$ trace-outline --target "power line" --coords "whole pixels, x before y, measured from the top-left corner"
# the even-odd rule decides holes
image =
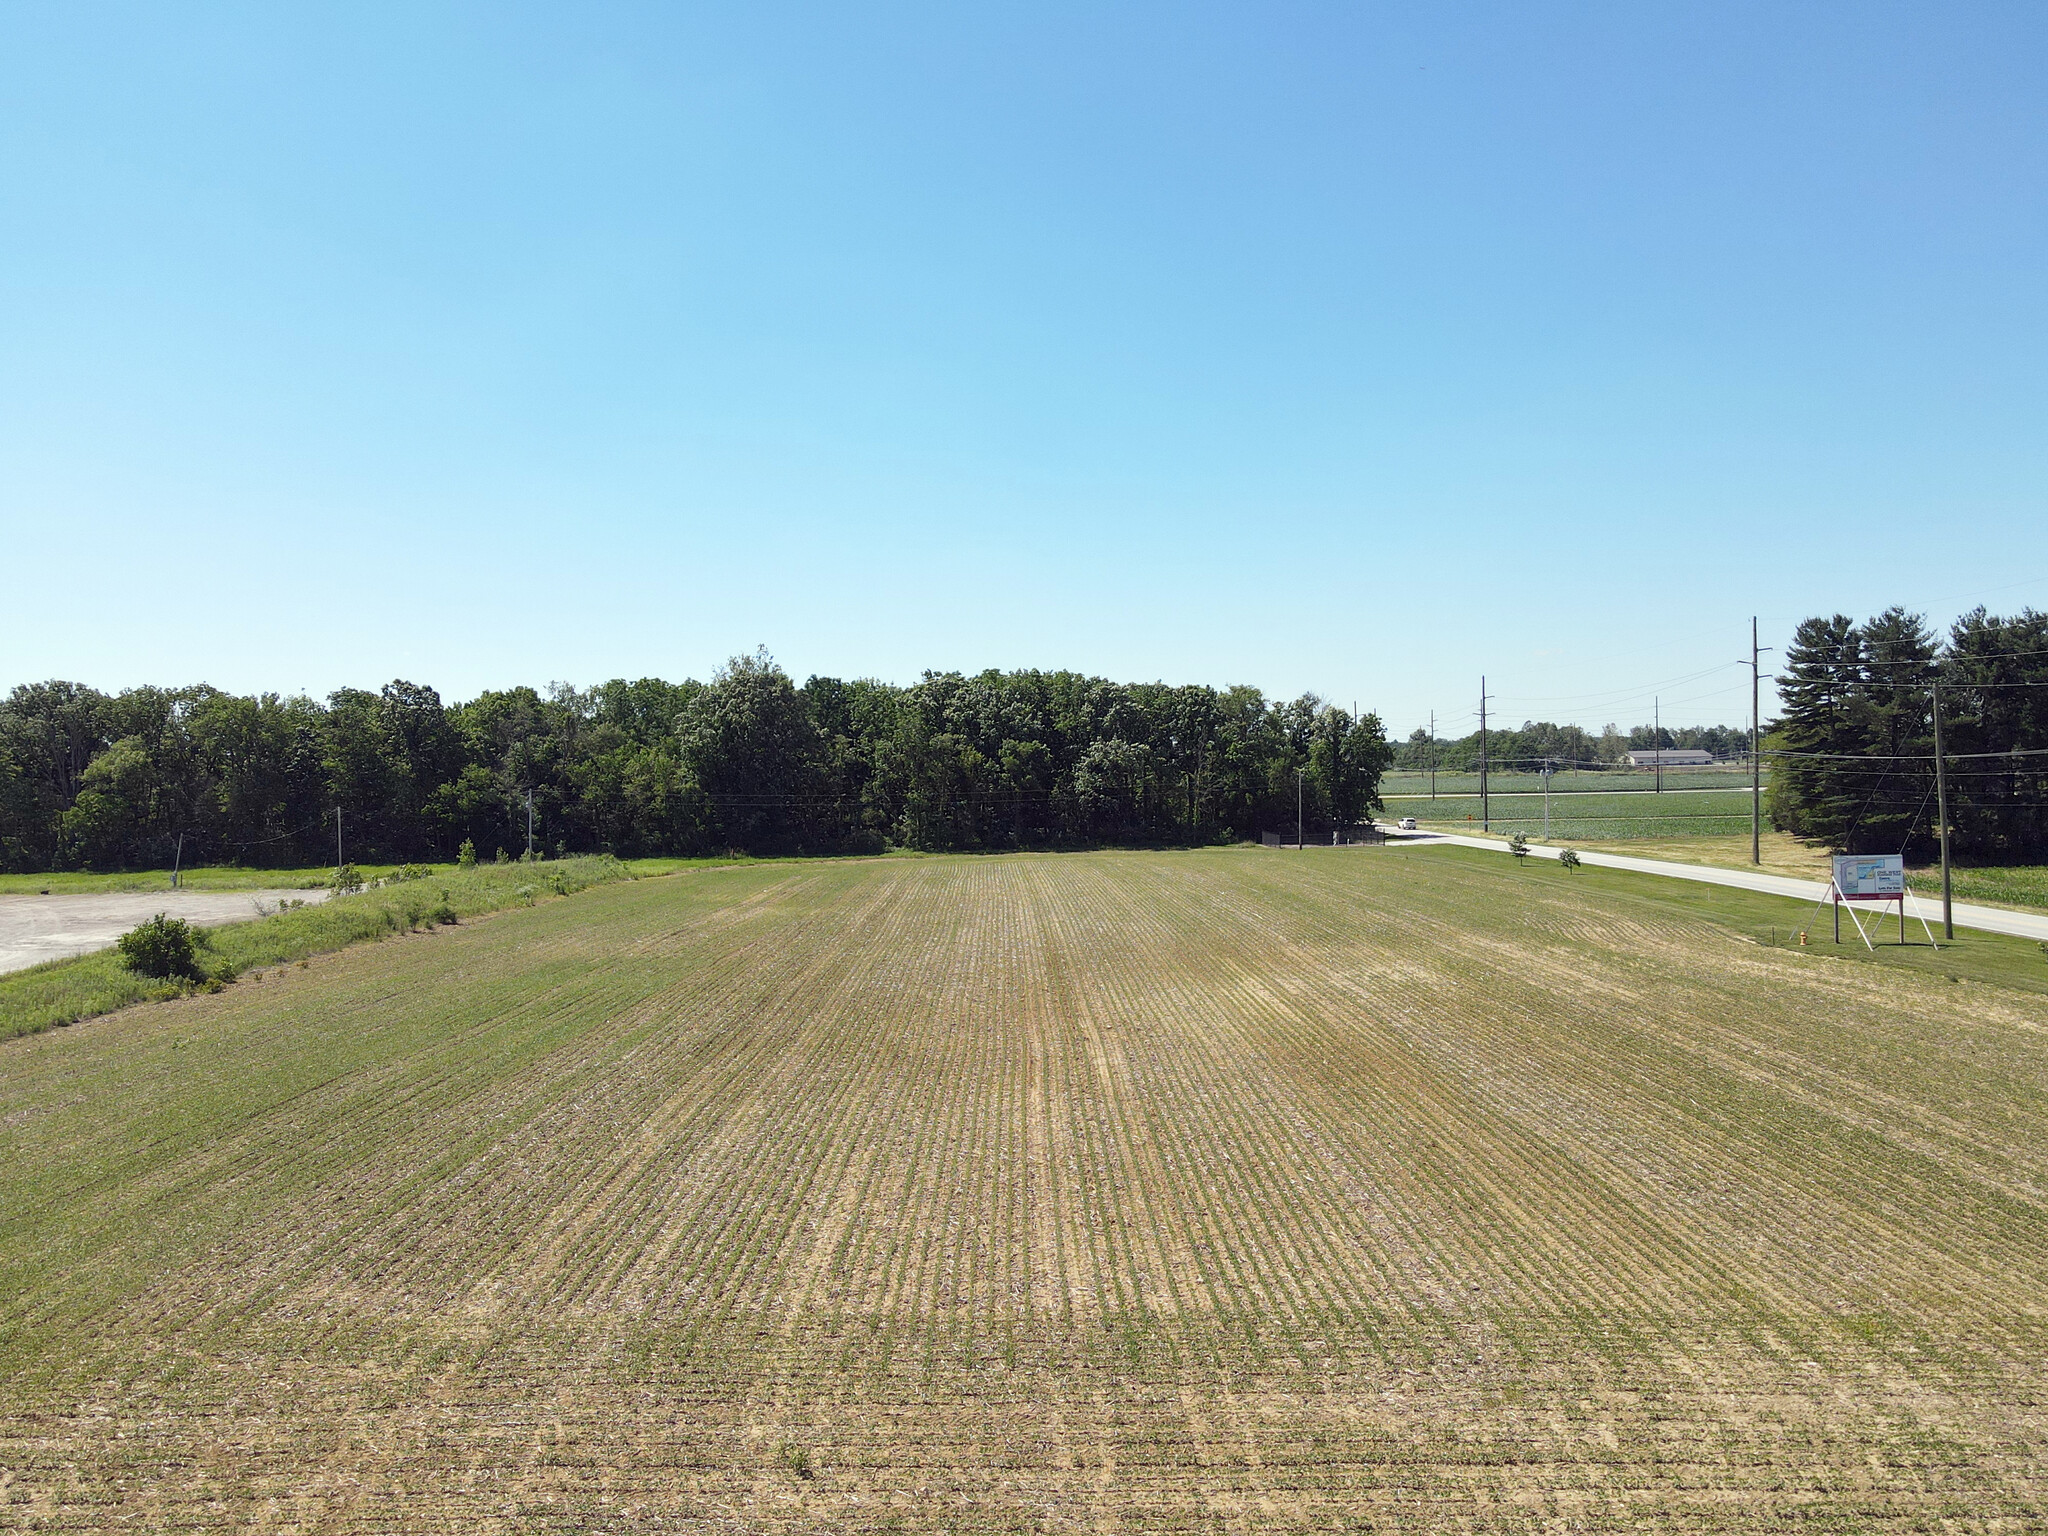
[[[1934,761],[1934,754],[1840,754],[1809,752],[1775,748],[1763,748],[1763,755],[1770,756],[1824,760],[1881,762],[1900,761]],[[1951,761],[1977,759],[2048,756],[2048,748],[2017,748],[2004,751],[1947,754]]]

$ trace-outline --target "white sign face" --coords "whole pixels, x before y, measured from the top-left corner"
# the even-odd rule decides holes
[[[1906,889],[1905,872],[1902,855],[1836,855],[1833,860],[1834,879],[1840,892],[1846,898],[1887,898],[1903,896]]]

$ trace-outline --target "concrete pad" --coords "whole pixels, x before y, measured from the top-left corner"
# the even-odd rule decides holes
[[[165,891],[47,895],[0,895],[0,974],[108,947],[123,933],[160,912],[206,927],[251,920],[289,900],[312,903],[327,900],[330,891],[312,890]]]

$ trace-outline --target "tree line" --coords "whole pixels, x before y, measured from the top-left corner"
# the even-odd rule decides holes
[[[205,685],[105,692],[61,680],[15,687],[0,708],[0,866],[13,871],[160,867],[175,859],[281,867],[334,861],[337,813],[349,861],[453,858],[466,843],[485,859],[524,852],[530,795],[538,852],[678,855],[737,850],[763,854],[1197,843],[1248,838],[1295,823],[1297,793],[1311,831],[1361,821],[1379,807],[1379,782],[1393,754],[1376,715],[1356,717],[1310,694],[1281,703],[1253,688],[1124,684],[1064,671],[928,673],[913,686],[813,677],[799,687],[765,652],[735,658],[708,682],[647,680],[493,691],[450,705],[428,686],[397,680],[375,692],[347,687],[326,698],[233,695]]]
[[[1961,617],[1942,638],[1920,617],[1895,606],[1861,624],[1843,615],[1807,618],[1795,630],[1778,683],[1782,713],[1769,725],[1765,746],[1770,771],[1769,812],[1775,826],[1842,851],[1931,854],[1937,834],[1933,701],[1938,685],[1953,849],[1983,860],[2017,860],[2048,853],[2048,616],[2028,609],[2009,619],[1979,609]]]
[[[1624,733],[1610,722],[1597,734],[1575,725],[1525,721],[1520,727],[1489,729],[1484,754],[1493,770],[1534,770],[1546,765],[1595,769],[1622,767],[1628,751],[1662,749],[1694,749],[1712,752],[1717,758],[1746,758],[1750,748],[1748,732],[1741,727],[1721,726],[1659,727],[1637,726]],[[1456,738],[1433,738],[1426,729],[1417,729],[1397,749],[1395,766],[1410,771],[1475,772],[1481,761],[1481,741],[1478,731]]]

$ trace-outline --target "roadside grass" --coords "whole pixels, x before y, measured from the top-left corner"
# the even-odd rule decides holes
[[[1826,880],[1829,870],[1829,852],[1765,825],[1761,835],[1761,866],[1752,864],[1750,832],[1674,837],[1648,836],[1623,840],[1592,838],[1571,841],[1578,848],[1672,862],[1735,869],[1760,869],[1764,872],[1798,878]],[[1549,841],[1554,844],[1566,840],[1553,836]]]
[[[2048,1043],[2038,991],[1782,945],[1798,904],[1645,877],[1442,849],[1137,852],[768,864],[608,886],[428,940],[358,946],[318,965],[0,1046],[0,1503],[34,1530],[552,1530],[1021,1531],[1986,1532],[2037,1529],[2048,1495],[2041,1412],[2048,1345]],[[1988,939],[1986,978],[2019,955]]]
[[[573,893],[593,885],[639,877],[626,863],[602,855],[558,861],[480,865],[469,872],[443,865],[422,878],[373,887],[357,894],[204,930],[204,959],[210,972],[241,976],[241,984],[260,982],[260,969],[396,934],[433,931],[433,914],[444,902],[460,918]],[[131,1004],[177,997],[192,988],[139,975],[124,966],[112,948],[0,975],[0,1040],[68,1024]]]
[[[1938,980],[1980,982],[2031,993],[2048,994],[2048,954],[2036,940],[1959,928],[1953,940],[1941,939],[1933,911],[1926,913],[1939,941],[1931,946],[1917,920],[1909,917],[1906,944],[1899,944],[1896,918],[1879,925],[1875,950],[1864,946],[1845,916],[1842,944],[1833,942],[1832,918],[1824,907],[1775,895],[1591,865],[1569,872],[1550,859],[1505,861],[1483,850],[1440,845],[1389,851],[1386,855],[1506,865],[1518,879],[1561,882],[1650,911],[1714,922],[1757,944],[1855,964],[1910,971]],[[1870,927],[1871,913],[1863,913],[1865,927]]]
[[[1649,836],[1622,841],[1591,838],[1573,843],[1582,849],[1731,869],[1752,869],[1750,836],[1746,832],[1735,835],[1668,838]],[[1951,871],[1954,900],[2026,911],[2048,911],[2048,865],[1957,867]],[[1763,872],[1824,881],[1830,874],[1829,849],[1804,842],[1788,834],[1765,828],[1761,842]],[[1941,886],[1938,864],[1909,868],[1908,883],[1917,896],[1938,898]],[[1552,844],[1568,840],[1553,834]]]
[[[171,889],[171,871],[164,869],[105,873],[83,872],[16,873],[0,874],[0,895],[127,893],[158,891]],[[187,890],[230,891],[261,889],[317,889],[327,886],[335,871],[331,865],[320,868],[252,868],[237,866],[187,868],[179,872],[180,885]],[[366,878],[383,878],[396,872],[401,865],[357,865]]]
[[[109,873],[65,872],[34,874],[0,874],[0,895],[146,892],[171,889],[171,870],[163,869]],[[256,868],[241,866],[201,866],[180,870],[179,883],[182,889],[205,891],[324,889],[333,879],[333,865],[301,868]],[[635,877],[671,873],[682,869],[754,862],[748,855],[617,860]],[[405,868],[425,869],[431,878],[446,880],[466,876],[457,864],[450,862],[412,865],[390,864],[359,864],[355,866],[366,881],[389,879]],[[516,860],[503,864],[481,862],[473,872],[484,876],[526,867]]]
[[[1550,841],[1634,840],[1641,838],[1672,840],[1694,837],[1727,837],[1750,826],[1750,793],[1745,789],[1652,796],[1633,792],[1565,794],[1554,789],[1550,800]],[[1414,817],[1422,827],[1476,833],[1482,824],[1478,798],[1418,799],[1382,793],[1387,818]],[[1541,796],[1499,796],[1490,800],[1490,827],[1496,832],[1521,831],[1532,838],[1540,837],[1545,821]]]

